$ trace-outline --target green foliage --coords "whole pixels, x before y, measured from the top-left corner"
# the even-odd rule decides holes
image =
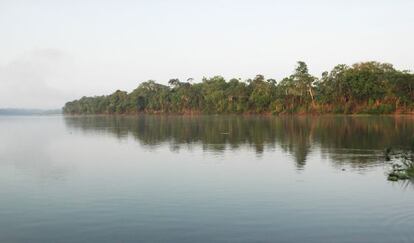
[[[389,114],[395,111],[394,107],[392,105],[388,104],[382,104],[378,105],[371,105],[365,108],[361,113],[368,114]]]
[[[184,83],[177,79],[172,79],[168,82],[169,86],[156,83],[151,80],[142,83],[130,93],[118,90],[112,94],[107,96],[86,97],[66,103],[62,111],[67,114],[132,114],[141,112],[152,113],[270,113],[274,114],[287,113],[307,113],[311,112],[349,114],[353,113],[376,114],[410,111],[414,108],[414,74],[407,71],[398,71],[390,64],[374,62],[359,63],[349,66],[341,64],[336,66],[329,72],[324,72],[319,79],[311,75],[305,62],[299,61],[292,75],[277,82],[273,79],[267,79],[262,75],[258,75],[253,79],[243,81],[234,78],[227,81],[223,76],[216,76],[209,78],[205,78],[199,83],[193,83],[191,78]]]

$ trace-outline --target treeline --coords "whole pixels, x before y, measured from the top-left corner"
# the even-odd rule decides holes
[[[414,74],[408,71],[396,70],[391,64],[374,62],[357,63],[351,66],[341,64],[336,66],[329,72],[325,72],[318,78],[310,75],[305,62],[298,62],[293,74],[278,82],[273,79],[267,79],[262,75],[258,75],[254,78],[243,81],[235,78],[227,80],[220,76],[209,78],[203,78],[202,82],[195,83],[190,79],[185,82],[175,79],[169,80],[168,85],[159,84],[152,80],[142,83],[130,93],[118,90],[110,95],[104,96],[86,97],[66,103],[62,111],[67,114],[125,114],[148,113],[270,113],[274,114],[287,113],[332,113],[349,114],[353,113],[384,114],[397,112],[401,113],[414,111]]]

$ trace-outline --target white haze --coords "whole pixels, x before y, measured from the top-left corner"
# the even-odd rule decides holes
[[[222,75],[227,78],[238,77],[245,79],[259,74],[278,79],[290,74],[299,59],[307,62],[312,73],[317,76],[339,63],[351,64],[360,61],[374,60],[392,63],[399,69],[414,69],[414,35],[412,30],[414,26],[414,1],[406,0],[329,1],[323,0],[307,1],[303,0],[285,1],[259,0],[255,1],[233,0],[192,1],[186,0],[123,1],[85,0],[62,1],[42,0],[37,1],[1,0],[0,8],[0,108],[61,108],[66,101],[86,96],[108,94],[118,89],[131,91],[141,82],[152,79],[165,84],[171,78],[187,79],[191,77],[198,81],[204,76]]]

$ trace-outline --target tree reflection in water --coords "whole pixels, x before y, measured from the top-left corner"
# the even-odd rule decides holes
[[[225,115],[215,116],[184,116],[162,115],[143,115],[141,116],[65,116],[65,124],[71,129],[80,129],[84,132],[92,132],[109,133],[121,139],[131,135],[140,143],[145,146],[155,147],[162,143],[168,143],[173,150],[180,150],[183,146],[187,149],[192,149],[192,145],[199,144],[205,150],[210,151],[221,152],[227,149],[238,149],[243,146],[253,147],[257,154],[262,154],[268,149],[279,147],[294,157],[298,168],[305,166],[308,154],[318,148],[324,156],[328,156],[339,166],[345,163],[357,167],[371,166],[383,162],[382,156],[385,148],[406,148],[414,145],[414,118],[407,116],[284,116],[278,117]]]

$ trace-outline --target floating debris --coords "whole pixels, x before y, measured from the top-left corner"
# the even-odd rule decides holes
[[[409,154],[405,153],[401,153],[399,154],[394,156],[394,159],[396,159],[400,161],[398,163],[394,163],[392,164],[392,168],[390,172],[388,172],[388,178],[386,178],[390,181],[394,181],[405,180],[414,179],[414,161],[413,156],[409,156]],[[387,149],[385,152],[385,159],[388,161],[393,159],[389,157],[391,149]]]

